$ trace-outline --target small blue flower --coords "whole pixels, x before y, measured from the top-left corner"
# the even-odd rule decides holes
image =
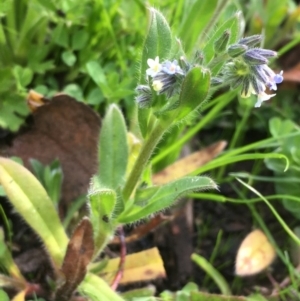
[[[180,74],[182,75],[184,74],[182,70],[178,64],[177,60],[173,60],[173,62],[166,60],[168,61],[163,62],[162,65],[162,71],[170,75]]]
[[[275,74],[272,79],[272,87],[271,85],[270,89],[275,90],[277,90],[277,85],[275,84],[279,84],[283,82],[283,78],[282,73],[283,75],[283,69],[279,74]]]

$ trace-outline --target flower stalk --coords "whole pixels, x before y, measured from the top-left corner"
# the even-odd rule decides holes
[[[125,202],[129,199],[137,184],[155,148],[165,132],[169,128],[165,125],[163,126],[161,122],[157,122],[149,136],[147,140],[145,140],[137,159],[130,173],[123,190],[123,195]]]

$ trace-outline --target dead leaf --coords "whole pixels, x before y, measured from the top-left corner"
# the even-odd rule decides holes
[[[93,256],[94,250],[93,229],[90,221],[88,218],[84,218],[77,227],[74,232],[69,242],[66,253],[61,270],[65,278],[64,284],[60,287],[58,289],[56,293],[56,301],[62,301],[69,300],[72,293],[77,287],[81,283],[85,276],[87,271],[87,266],[90,262]]]
[[[42,95],[38,93],[33,90],[30,90],[27,97],[27,104],[31,112],[34,112],[37,108],[46,104],[49,102],[49,99],[46,98]]]
[[[26,290],[23,290],[19,292],[11,301],[25,301]]]
[[[165,272],[163,262],[160,256],[159,252],[157,248],[154,248],[132,254],[126,256],[122,280],[121,278],[120,284],[125,284],[125,283],[145,281],[158,278],[165,277]],[[118,270],[120,258],[115,258],[110,260],[105,268],[101,271],[101,275],[106,281],[110,283],[113,279],[115,274]]]
[[[275,257],[276,253],[274,248],[268,240],[266,236],[261,230],[257,229],[248,234],[241,244],[238,251],[236,259],[236,266],[235,271],[237,275],[242,276],[247,276],[252,275],[258,273],[262,271],[270,265],[273,261]]]
[[[128,243],[135,241],[140,239],[146,235],[150,232],[154,230],[162,224],[166,222],[168,222],[174,219],[175,215],[169,216],[167,216],[161,213],[159,213],[159,214],[150,219],[148,222],[137,226],[138,227],[134,228],[130,235],[125,238],[125,242]],[[120,240],[116,235],[113,240],[108,243],[111,244],[120,244]]]
[[[32,115],[33,121],[30,126],[20,132],[12,141],[10,145],[0,151],[2,156],[17,156],[23,159],[25,166],[30,169],[29,159],[34,158],[38,160],[44,165],[49,164],[55,159],[59,159],[63,170],[62,199],[63,205],[68,205],[79,196],[87,192],[88,187],[91,176],[96,172],[97,166],[97,148],[100,125],[100,118],[94,111],[84,104],[67,95],[59,95],[53,97],[50,102],[37,108]]]
[[[209,162],[221,152],[223,151],[227,144],[226,141],[220,141],[213,144],[208,147],[183,158],[177,161],[152,177],[153,184],[158,185],[164,184],[176,179],[180,178],[189,174],[198,168]]]

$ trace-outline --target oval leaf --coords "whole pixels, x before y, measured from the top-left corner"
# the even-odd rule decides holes
[[[100,135],[99,158],[99,168],[98,172],[100,184],[102,187],[116,189],[122,186],[124,182],[127,167],[128,155],[127,133],[124,119],[122,114],[116,105],[111,105],[104,119]]]
[[[184,81],[182,85],[182,90],[181,90],[179,102],[180,102],[179,106],[173,114],[177,114],[174,119],[174,122],[178,122],[185,118],[196,109],[197,109],[206,98],[210,87],[210,74],[208,70],[198,66],[188,72]]]
[[[90,217],[94,232],[95,248],[95,254],[99,254],[108,241],[111,237],[113,232],[112,217],[114,211],[117,203],[117,197],[116,193],[112,190],[108,189],[103,189],[96,191],[92,191],[88,196],[88,201],[90,205]]]
[[[153,59],[157,56],[159,56],[161,62],[164,58],[168,58],[171,48],[172,44],[172,40],[171,31],[169,26],[166,20],[163,15],[154,8],[149,8],[150,16],[150,22],[148,31],[143,47],[141,64],[140,69],[140,78],[139,83],[146,83],[146,69],[148,68],[147,61],[149,58]]]
[[[146,71],[148,67],[147,61],[149,58],[153,59],[157,56],[159,57],[161,62],[165,58],[167,58],[170,52],[172,44],[172,40],[171,31],[169,26],[166,20],[162,14],[153,8],[149,8],[150,16],[150,22],[148,31],[143,47],[141,63],[140,68],[140,77],[139,82],[144,85],[147,81],[146,75]],[[151,109],[138,109],[138,120],[142,136],[146,137],[147,133],[148,125]]]

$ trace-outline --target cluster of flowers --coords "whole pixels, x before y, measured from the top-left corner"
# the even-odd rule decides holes
[[[147,63],[149,67],[146,71],[146,75],[151,78],[152,85],[140,85],[135,89],[138,93],[136,100],[140,107],[145,108],[151,106],[152,92],[153,91],[157,92],[157,94],[166,94],[167,98],[169,98],[180,91],[180,84],[182,80],[185,76],[187,69],[183,70],[179,65],[177,60],[171,61],[167,60],[162,63],[159,62],[159,58],[158,56],[154,59],[148,59]]]
[[[266,94],[267,89],[277,91],[277,85],[283,81],[283,71],[277,74],[268,66],[269,58],[275,57],[277,54],[275,51],[253,47],[260,43],[261,39],[261,35],[255,35],[241,39],[238,43],[228,47],[227,52],[229,59],[224,65],[219,77],[213,78],[213,82],[220,84],[225,82],[233,88],[241,87],[241,96],[246,98],[253,94],[257,95],[257,101],[254,107],[260,107],[263,101],[268,100],[277,94]],[[182,57],[180,60],[180,66],[176,60],[171,61],[167,60],[161,63],[159,61],[159,56],[154,59],[149,58],[147,61],[149,67],[146,71],[147,79],[151,81],[149,85],[139,85],[136,89],[138,94],[136,98],[139,107],[144,108],[150,107],[152,98],[154,91],[158,94],[165,94],[169,98],[179,92],[181,83],[186,74],[193,66],[187,62]]]
[[[276,75],[273,70],[267,65],[269,58],[275,57],[277,54],[275,51],[253,47],[261,42],[261,35],[255,35],[241,39],[238,43],[230,46],[227,51],[232,60],[224,66],[223,76],[233,89],[241,85],[241,96],[246,98],[253,94],[257,95],[257,101],[254,107],[260,107],[263,101],[268,100],[277,94],[266,94],[267,89],[275,91],[277,90],[277,85],[283,81],[283,71]]]

